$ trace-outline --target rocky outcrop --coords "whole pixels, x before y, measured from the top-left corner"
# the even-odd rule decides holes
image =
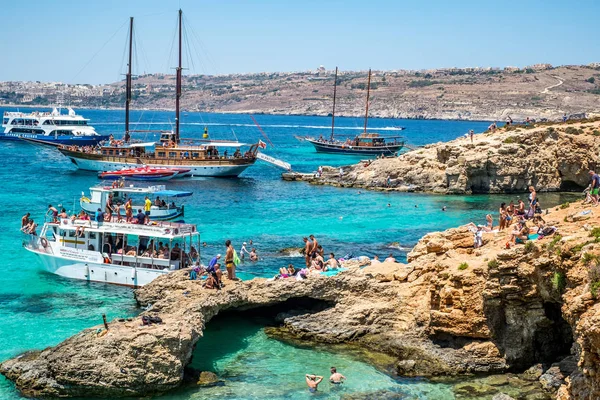
[[[380,263],[363,267],[358,263],[333,277],[316,276],[302,281],[256,279],[244,282],[226,282],[226,287],[219,291],[203,289],[200,281],[189,281],[185,270],[162,277],[136,292],[139,303],[148,308],[142,315],[161,317],[163,323],[144,326],[139,321],[110,321],[108,332],[100,327],[85,330],[55,347],[26,354],[0,364],[0,372],[13,381],[24,394],[33,397],[90,396],[114,397],[150,395],[163,392],[181,385],[195,345],[207,323],[218,313],[276,306],[286,334],[299,340],[337,344],[350,343],[393,357],[397,374],[408,376],[440,376],[527,370],[520,379],[543,383],[548,393],[563,399],[600,399],[600,307],[595,298],[600,276],[588,272],[600,259],[599,227],[600,215],[578,203],[546,215],[548,222],[558,227],[560,235],[506,249],[507,231],[485,234],[483,247],[474,250],[468,228],[462,227],[426,235],[410,253],[408,264]],[[471,385],[462,385],[461,391],[480,391]],[[486,393],[493,384],[487,383],[481,389]],[[588,219],[579,222],[578,215],[587,215]]]
[[[450,194],[526,192],[528,186],[533,185],[539,191],[561,191],[585,188],[589,181],[588,170],[597,168],[600,163],[597,149],[600,144],[600,121],[588,121],[569,124],[539,124],[535,126],[502,128],[493,133],[476,134],[473,142],[468,138],[461,138],[445,143],[431,144],[396,157],[363,162],[343,168],[343,174],[340,179],[339,168],[324,167],[322,177],[311,174],[285,174],[284,180],[303,180],[315,184],[326,184],[345,187],[357,187],[378,190],[428,192]]]

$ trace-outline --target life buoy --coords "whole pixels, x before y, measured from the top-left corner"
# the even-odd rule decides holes
[[[43,237],[40,240],[40,242],[43,248],[47,248],[49,244],[47,239]]]

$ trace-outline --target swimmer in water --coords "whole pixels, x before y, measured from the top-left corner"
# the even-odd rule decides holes
[[[314,393],[316,392],[319,384],[323,379],[323,377],[312,374],[306,374],[305,377],[309,390],[309,392]]]
[[[331,384],[339,385],[343,383],[346,379],[346,377],[342,375],[343,374],[337,372],[336,367],[331,367],[330,371],[331,373],[329,380]]]
[[[445,206],[443,206],[441,210],[444,211],[446,211],[447,207]]]
[[[391,207],[391,204],[389,203],[388,202],[387,207]]]

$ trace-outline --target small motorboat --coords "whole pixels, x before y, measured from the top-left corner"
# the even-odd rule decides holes
[[[102,179],[113,180],[122,179],[146,181],[147,180],[168,180],[173,178],[181,172],[176,169],[149,167],[140,167],[138,168],[125,168],[120,170],[103,172],[99,173],[98,177]]]

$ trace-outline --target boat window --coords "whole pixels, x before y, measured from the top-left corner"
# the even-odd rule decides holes
[[[97,237],[97,236],[96,232],[88,232],[88,235],[89,239],[96,239]]]
[[[60,229],[59,232],[59,236],[63,237],[64,235],[65,237],[65,231],[62,229]]]
[[[54,121],[52,120],[45,120],[43,123],[43,125],[54,125]]]
[[[173,158],[177,157],[177,153],[175,152],[169,152],[169,158]]]
[[[158,157],[165,157],[165,154],[167,153],[163,152],[158,152]]]
[[[75,230],[69,230],[68,233],[68,237],[70,237],[71,238],[76,236],[76,234]]]
[[[4,125],[8,124],[9,120],[9,118],[5,118],[4,117],[3,122]]]
[[[200,153],[196,152],[193,152],[192,155],[192,157],[196,158],[200,156]]]

